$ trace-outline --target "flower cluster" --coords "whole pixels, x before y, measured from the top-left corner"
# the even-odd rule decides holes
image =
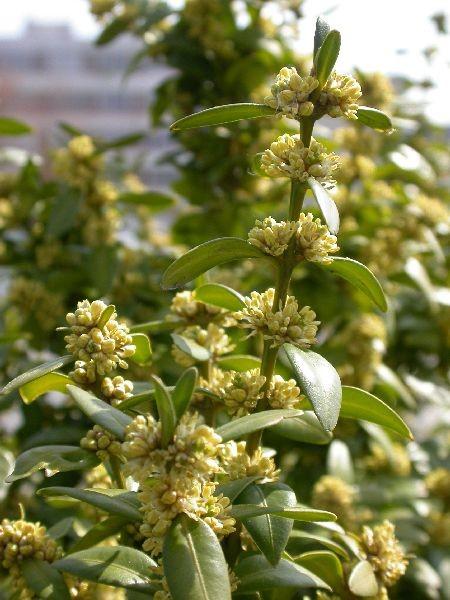
[[[259,369],[253,369],[249,371],[235,373],[229,383],[223,387],[220,394],[227,409],[228,413],[234,417],[241,417],[252,412],[256,407],[259,400],[262,396],[262,389],[267,379],[259,373]]]
[[[268,402],[271,408],[276,409],[287,409],[296,408],[298,405],[305,397],[301,394],[300,389],[297,385],[294,379],[285,380],[281,375],[274,375],[271,380],[267,395]]]
[[[219,0],[187,0],[183,13],[184,18],[188,26],[189,36],[196,40],[198,40],[208,53],[229,59],[233,57],[235,53],[234,44],[226,35],[226,29],[223,20],[223,9]]]
[[[186,321],[194,324],[211,320],[224,315],[227,311],[218,307],[197,300],[195,296],[195,292],[186,290],[178,293],[173,297],[170,309],[171,313],[177,317]]]
[[[333,72],[328,79],[319,96],[319,104],[326,113],[333,118],[340,117],[345,117],[352,120],[357,120],[356,114],[359,107],[358,101],[362,94],[360,85],[351,75],[343,75]]]
[[[448,504],[450,504],[450,470],[443,467],[432,470],[426,477],[425,483],[428,490],[431,495],[443,501]]]
[[[100,460],[105,461],[112,456],[115,456],[122,460],[121,443],[109,432],[105,430],[99,425],[94,425],[93,429],[89,430],[80,442],[80,446],[85,449],[95,452]]]
[[[246,452],[246,441],[237,442],[231,441],[222,445],[220,449],[220,463],[224,473],[219,477],[224,481],[232,481],[246,477],[258,476],[267,481],[272,481],[277,480],[280,472],[276,467],[274,460],[271,456],[267,456],[262,448],[259,447],[251,456]]]
[[[19,317],[30,322],[33,326],[38,328],[43,331],[49,331],[53,329],[57,323],[60,316],[64,315],[64,308],[61,295],[48,290],[44,284],[38,281],[23,277],[18,277],[12,282],[8,296],[8,304],[13,311],[18,313]]]
[[[75,313],[68,313],[66,317],[71,333],[65,336],[67,350],[76,357],[75,369],[70,375],[76,381],[84,384],[96,381],[97,375],[104,376],[119,367],[124,369],[128,368],[127,358],[133,356],[135,349],[127,326],[116,321],[117,314],[113,312],[105,323],[101,323],[101,318],[107,306],[103,301],[97,300],[91,303],[87,300],[79,301]]]
[[[248,238],[249,243],[258,248],[269,255],[276,256],[282,255],[287,249],[291,239],[298,227],[298,223],[291,221],[284,221],[278,222],[270,216],[261,221],[256,219],[255,226],[249,231]]]
[[[344,527],[350,527],[353,523],[355,519],[355,514],[354,503],[356,496],[355,489],[343,480],[337,477],[329,475],[323,475],[315,484],[313,489],[311,502],[314,507],[323,510],[327,510],[336,514],[339,520]]]
[[[398,443],[392,443],[392,451],[389,456],[381,445],[375,443],[371,445],[371,454],[367,456],[363,459],[363,466],[369,471],[375,472],[386,471],[399,476],[408,476],[411,471],[411,462],[407,451],[404,446]]]
[[[126,380],[121,376],[116,376],[112,378],[106,376],[101,383],[101,390],[103,395],[109,400],[113,406],[116,406],[128,398],[132,396],[133,388],[133,384],[130,380]]]
[[[297,118],[311,115],[314,109],[314,104],[309,99],[310,94],[318,87],[319,83],[317,79],[311,76],[302,77],[297,71],[295,67],[283,67],[277,75],[274,83],[271,88],[271,95],[264,99],[265,103],[278,111],[283,115],[293,118]]]
[[[232,351],[234,347],[224,329],[213,323],[209,323],[206,330],[197,325],[188,327],[183,330],[183,337],[187,338],[196,344],[206,349],[210,354],[212,358],[216,358],[221,355],[226,354]],[[172,348],[172,355],[175,361],[182,366],[187,367],[194,365],[196,361],[193,357],[174,345]]]
[[[271,288],[264,293],[252,292],[250,297],[245,297],[245,307],[234,315],[239,327],[251,330],[250,336],[260,332],[266,340],[270,341],[272,347],[280,346],[285,343],[291,343],[299,348],[306,349],[316,342],[316,334],[320,322],[315,320],[316,314],[307,305],[299,310],[298,301],[292,296],[288,296],[284,306],[274,307],[275,290]]]
[[[313,177],[326,187],[332,187],[335,183],[333,172],[338,168],[339,158],[333,153],[327,153],[323,145],[312,138],[310,146],[305,146],[298,134],[293,135],[283,134],[277,138],[261,156],[261,168],[269,177],[287,177],[305,183],[309,177]]]

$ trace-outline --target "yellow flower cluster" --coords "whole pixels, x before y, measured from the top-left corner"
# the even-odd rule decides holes
[[[227,37],[225,26],[223,20],[223,9],[220,0],[187,0],[185,6],[183,13],[184,18],[188,26],[189,35],[194,39],[198,40],[207,52],[229,59],[235,55],[234,43]]]
[[[188,327],[183,330],[183,336],[191,340],[200,346],[206,349],[210,353],[212,358],[216,358],[232,351],[234,347],[224,329],[213,323],[209,323],[206,330],[197,325]],[[191,366],[195,364],[195,359],[174,345],[172,348],[172,355],[175,361],[182,366],[187,367]]]
[[[261,221],[256,219],[255,226],[249,231],[248,238],[249,243],[258,248],[269,255],[276,256],[282,255],[287,249],[291,239],[298,227],[298,223],[291,221],[284,221],[278,222],[270,216]]]
[[[330,511],[336,514],[341,524],[346,528],[351,527],[355,519],[355,513],[354,502],[356,497],[356,493],[353,487],[340,478],[329,475],[323,475],[315,484],[313,488],[311,503],[315,508]]]
[[[264,450],[260,447],[250,456],[246,451],[246,441],[237,442],[231,441],[221,445],[220,451],[220,463],[222,467],[223,473],[219,478],[223,481],[232,481],[246,477],[257,476],[267,481],[274,481],[278,479],[280,471],[277,469],[273,458],[264,454]]]
[[[321,223],[319,218],[314,219],[313,215],[310,213],[305,214],[301,213],[299,219],[299,225],[296,234],[296,256],[312,262],[316,262],[324,264],[330,264],[333,259],[328,254],[336,253],[339,249],[336,236],[330,234],[327,226]]]
[[[299,135],[283,134],[277,138],[261,156],[261,168],[269,177],[287,177],[305,183],[310,176],[314,178],[326,187],[332,187],[335,183],[333,172],[338,168],[339,158],[333,153],[328,153],[322,144],[312,139],[309,147],[305,147]]]
[[[18,277],[12,282],[8,296],[8,304],[18,315],[20,319],[32,321],[36,327],[44,331],[51,331],[57,323],[59,318],[64,314],[64,306],[60,295],[49,291],[45,285],[38,281],[22,277]]]
[[[70,375],[76,381],[82,383],[91,383],[97,380],[97,375],[104,376],[119,367],[124,369],[128,368],[127,358],[133,356],[135,350],[129,330],[126,325],[118,323],[116,319],[117,315],[114,311],[105,323],[98,327],[102,315],[107,306],[103,301],[97,300],[91,303],[87,300],[79,301],[75,313],[68,313],[66,317],[71,333],[65,336],[67,350],[76,357],[75,369]]]
[[[236,418],[244,416],[250,413],[255,409],[258,402],[262,395],[262,389],[267,379],[259,373],[259,369],[254,369],[244,372],[236,372],[229,383],[221,390],[221,397],[229,414]]]
[[[363,466],[369,471],[375,472],[386,471],[390,472],[393,474],[404,477],[409,475],[411,471],[411,462],[407,451],[404,446],[398,443],[392,443],[392,455],[389,457],[383,447],[378,444],[373,444],[371,447],[371,454],[365,457],[362,462]]]
[[[360,85],[351,75],[343,75],[333,72],[327,81],[319,96],[319,104],[326,113],[333,118],[340,117],[345,117],[352,120],[357,120],[356,113],[359,107],[358,101],[362,94]]]
[[[395,536],[395,527],[390,521],[386,520],[381,524],[372,528],[364,525],[361,537],[362,546],[367,555],[367,559],[371,564],[379,581],[384,586],[391,587],[405,574],[408,563],[405,553],[399,542]]]
[[[101,383],[101,392],[110,401],[113,406],[117,406],[123,401],[132,396],[133,388],[133,384],[130,380],[126,380],[121,376],[116,376],[112,378],[106,376]]]
[[[317,329],[320,322],[315,320],[316,314],[307,305],[299,310],[298,301],[292,296],[288,296],[284,306],[273,307],[275,292],[274,288],[270,288],[262,294],[253,290],[250,297],[245,297],[245,306],[242,310],[235,313],[238,327],[250,329],[252,335],[260,332],[266,340],[271,341],[271,346],[276,347],[286,343],[291,343],[299,348],[306,349],[316,342]]]
[[[395,90],[390,80],[383,74],[378,72],[377,72],[372,73],[364,73],[361,78],[361,83],[363,99],[363,104],[367,106],[373,106],[381,110],[388,110],[391,108],[395,95]]]
[[[450,470],[444,467],[436,468],[428,474],[425,479],[425,483],[428,490],[431,495],[443,501],[448,504],[450,504]]]
[[[186,290],[178,293],[172,299],[170,310],[172,314],[191,323],[206,322],[219,316],[226,314],[227,311],[218,307],[197,300],[195,296],[195,292]]]
[[[271,380],[267,395],[268,402],[271,408],[276,409],[286,409],[295,408],[305,397],[301,394],[300,389],[297,385],[295,380],[293,379],[286,380],[279,375],[274,375]]]
[[[96,453],[96,454],[100,460],[104,461],[108,460],[111,456],[115,456],[122,460],[122,453],[121,444],[115,437],[115,436],[98,425],[94,425],[93,429],[89,430],[86,434],[80,441],[81,448],[89,450]]]
[[[302,77],[297,71],[295,67],[283,67],[277,75],[274,83],[271,88],[271,95],[266,97],[263,101],[269,106],[277,110],[283,115],[293,118],[297,118],[311,115],[314,109],[314,104],[309,99],[310,94],[318,87],[319,83],[317,79],[311,76]]]

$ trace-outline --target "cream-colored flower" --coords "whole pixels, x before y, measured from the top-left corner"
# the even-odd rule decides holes
[[[274,481],[278,479],[280,471],[277,469],[273,458],[265,454],[263,449],[260,447],[250,456],[246,451],[246,441],[237,442],[231,441],[221,445],[220,450],[220,463],[222,467],[223,473],[220,477],[220,481],[232,481],[246,477],[257,476],[267,481]]]
[[[287,177],[305,183],[310,176],[314,178],[326,187],[332,187],[335,183],[332,172],[338,168],[339,158],[333,153],[328,153],[322,144],[312,139],[309,147],[305,147],[299,135],[282,134],[261,156],[261,167],[266,174],[271,177]]]
[[[354,503],[356,496],[355,489],[340,478],[329,475],[324,475],[315,483],[312,494],[311,503],[315,508],[332,512],[337,516],[341,524],[345,527],[351,527],[355,520],[355,510]]]
[[[268,402],[271,408],[276,409],[286,409],[295,408],[305,397],[300,392],[300,390],[297,386],[296,381],[292,379],[286,380],[279,375],[274,375],[271,380],[269,389],[267,395]]]
[[[307,76],[303,77],[299,75],[295,67],[283,67],[277,75],[274,83],[271,88],[271,95],[266,97],[264,100],[266,104],[275,109],[284,115],[293,118],[297,118],[311,115],[314,109],[314,105],[309,99],[310,94],[316,89],[319,84],[318,80],[311,76]]]
[[[436,468],[428,474],[425,479],[425,484],[430,494],[446,503],[450,504],[450,470],[444,467]]]
[[[327,226],[321,223],[319,218],[314,219],[313,215],[310,213],[305,214],[301,213],[299,219],[299,224],[295,235],[296,245],[296,255],[308,261],[326,264],[330,264],[333,259],[329,254],[336,253],[339,249],[336,236],[330,233]]]
[[[392,586],[405,574],[408,563],[405,553],[398,540],[395,536],[395,527],[390,521],[386,520],[381,524],[373,527],[364,526],[361,538],[363,548],[367,555],[367,559],[371,564],[380,583],[388,588]]]
[[[358,101],[362,94],[360,85],[351,75],[343,75],[333,72],[330,76],[320,94],[319,99],[319,103],[330,117],[345,117],[352,120],[357,120],[356,113],[359,107]]]
[[[316,342],[317,329],[320,322],[315,320],[316,314],[307,305],[299,310],[298,301],[292,296],[288,296],[284,306],[273,309],[275,290],[271,288],[262,294],[255,291],[250,296],[245,298],[245,306],[242,310],[235,313],[238,327],[252,330],[250,336],[258,332],[262,333],[264,339],[271,341],[271,347],[280,346],[285,343],[291,343],[299,348],[306,349]]]
[[[234,347],[224,329],[213,323],[209,323],[205,330],[199,326],[192,326],[188,327],[182,331],[182,336],[191,340],[208,351],[213,359],[232,351]],[[172,348],[172,355],[175,361],[182,366],[187,367],[194,365],[196,360],[175,345]]]
[[[126,380],[121,376],[116,376],[112,378],[106,376],[101,383],[101,390],[103,395],[110,400],[113,406],[117,406],[124,400],[132,396],[133,388],[133,384],[130,380]]]
[[[72,156],[78,160],[84,160],[88,159],[92,156],[95,151],[95,146],[93,141],[91,137],[86,135],[80,135],[72,138],[68,143],[67,147]]]
[[[195,291],[186,291],[179,292],[173,297],[170,309],[171,313],[184,320],[195,323],[199,321],[209,320],[222,314],[226,314],[227,311],[218,307],[196,300]]]
[[[224,403],[229,414],[235,417],[241,417],[250,413],[256,408],[258,401],[262,396],[262,389],[266,380],[264,376],[260,375],[259,368],[244,372],[235,372],[230,382],[222,388],[220,395]]]
[[[58,320],[64,313],[64,306],[60,294],[48,290],[46,286],[39,281],[22,277],[16,277],[12,283],[8,296],[8,305],[17,311],[20,320],[33,322],[39,328],[44,331],[51,331],[58,322]]]
[[[288,246],[289,242],[296,231],[298,227],[298,223],[292,221],[284,222],[286,221],[277,222],[271,216],[261,221],[256,219],[255,226],[249,231],[248,238],[249,243],[260,249],[267,254],[274,256],[279,256],[284,253]]]
[[[96,454],[100,460],[104,461],[108,460],[111,456],[115,456],[122,460],[123,457],[122,452],[121,442],[117,440],[115,436],[109,432],[105,430],[100,426],[96,424],[92,429],[88,431],[84,437],[80,441],[81,448],[89,450],[96,453]]]
[[[389,457],[382,445],[374,443],[375,444],[371,444],[371,453],[365,457],[362,461],[363,466],[369,471],[375,472],[386,471],[396,475],[405,477],[409,475],[411,471],[411,462],[406,448],[401,443],[392,443],[392,451]]]

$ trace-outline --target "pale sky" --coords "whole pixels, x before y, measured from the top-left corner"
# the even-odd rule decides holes
[[[447,0],[376,0],[305,0],[304,11],[306,16],[301,25],[302,38],[299,42],[299,48],[306,53],[311,51],[315,17],[332,9],[327,18],[333,27],[340,30],[342,35],[342,46],[338,64],[339,70],[345,72],[355,66],[368,71],[377,70],[391,75],[405,74],[419,80],[430,79],[436,84],[435,89],[423,93],[420,98],[427,106],[426,113],[438,122],[450,124],[450,111],[448,107],[448,97],[450,90],[450,35],[437,35],[434,25],[430,20],[430,16],[438,12],[445,12],[450,26],[450,12]],[[69,23],[78,34],[90,38],[98,31],[98,26],[89,13],[87,0],[16,0],[9,2],[3,0],[0,24],[0,36],[16,36],[28,21],[51,23]],[[435,45],[439,51],[431,65],[423,58],[422,49]]]

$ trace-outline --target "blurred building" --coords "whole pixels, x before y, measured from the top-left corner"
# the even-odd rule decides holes
[[[167,75],[168,71],[166,67],[147,61],[145,66],[124,82],[124,74],[131,59],[141,46],[130,37],[122,36],[112,44],[97,49],[90,41],[75,37],[68,25],[41,25],[30,23],[19,37],[12,39],[0,39],[0,114],[25,121],[33,127],[33,135],[11,139],[2,138],[2,145],[8,144],[45,155],[48,149],[56,145],[58,133],[57,122],[66,122],[89,133],[109,139],[140,130],[149,132],[148,137],[139,147],[129,151],[132,155],[140,152],[144,157],[144,169],[154,185],[164,184],[170,176],[168,168],[156,167],[158,156],[169,149],[169,139],[165,130],[149,131],[148,107],[156,87]]]

